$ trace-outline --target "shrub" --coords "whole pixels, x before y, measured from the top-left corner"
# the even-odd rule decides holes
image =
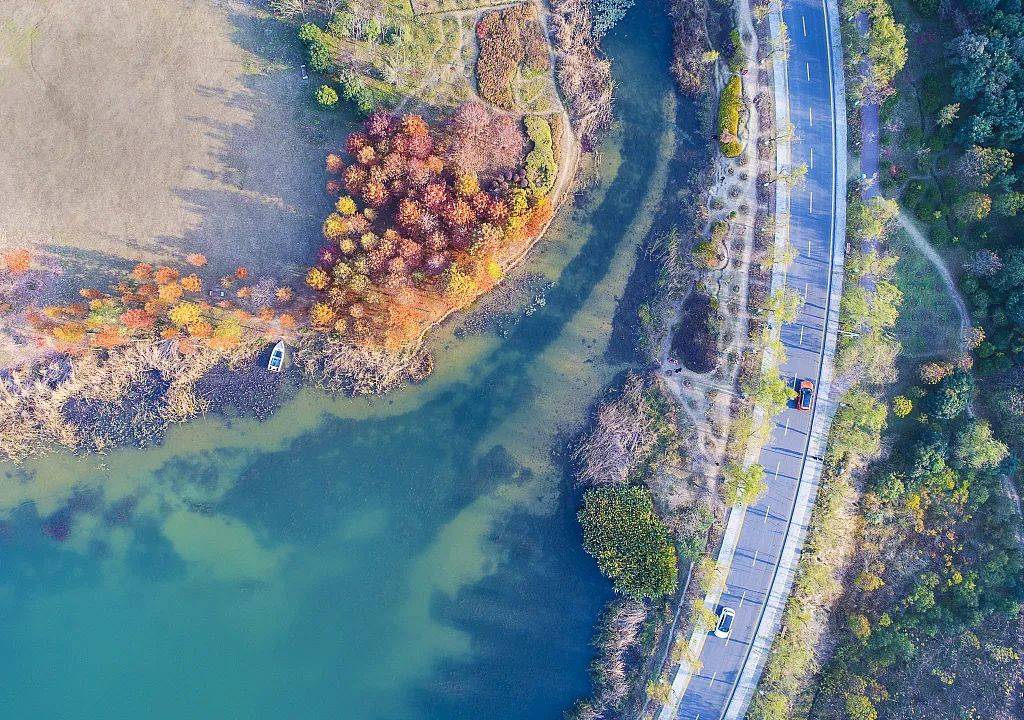
[[[588,490],[584,495],[583,506],[578,515],[583,531],[583,547],[594,557],[603,573],[610,578],[616,591],[634,599],[657,598],[674,591],[677,581],[676,550],[670,543],[667,528],[654,512],[652,496],[648,490],[639,486],[603,486]]]
[[[541,197],[550,192],[554,185],[557,174],[557,167],[552,148],[552,140],[551,127],[545,118],[538,116],[529,116],[524,119],[528,138],[533,142],[533,148],[526,158],[526,170],[527,178],[535,197]]]
[[[8,272],[13,275],[18,275],[26,272],[31,268],[32,256],[29,250],[22,248],[13,250],[5,252],[2,254],[3,265]]]
[[[550,70],[548,46],[536,17],[534,6],[524,4],[501,10],[494,10],[484,15],[479,22],[476,31],[481,46],[476,65],[476,73],[480,95],[486,100],[502,108],[511,110],[515,106],[511,84],[520,67],[537,72]]]
[[[893,398],[893,414],[897,417],[901,418],[909,415],[913,408],[913,404],[910,399],[902,395],[899,395]]]
[[[329,48],[324,44],[320,42],[314,42],[309,45],[307,51],[307,61],[310,68],[315,71],[320,72],[325,72],[330,68],[331,62],[331,54]]]
[[[383,106],[391,104],[390,98],[375,85],[369,85],[362,77],[349,73],[344,73],[341,78],[341,84],[342,96],[348,101],[354,104],[360,113],[365,116],[370,116]]]
[[[339,98],[337,92],[327,85],[321,85],[316,92],[316,98],[317,102],[321,107],[328,108],[337,104]]]
[[[727,157],[736,157],[743,151],[738,136],[743,101],[742,94],[742,81],[738,75],[734,75],[723,89],[719,100],[718,117],[718,127],[720,150]]]

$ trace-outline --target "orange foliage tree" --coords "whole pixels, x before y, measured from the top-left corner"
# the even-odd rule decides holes
[[[350,133],[344,146],[352,161],[328,161],[329,166],[340,173],[346,191],[322,226],[328,245],[318,253],[318,263],[307,272],[306,284],[323,295],[310,308],[310,319],[317,328],[365,342],[398,345],[410,342],[428,325],[492,287],[503,276],[503,265],[520,255],[525,245],[540,233],[552,215],[552,205],[548,198],[535,199],[519,176],[505,168],[483,168],[475,173],[445,161],[439,148],[451,148],[447,130],[436,131],[418,114],[397,118],[377,112],[366,121],[363,132]]]
[[[32,254],[28,249],[22,248],[18,248],[13,250],[7,251],[2,254],[3,265],[8,272],[13,275],[20,275],[28,272],[31,267],[32,261]]]

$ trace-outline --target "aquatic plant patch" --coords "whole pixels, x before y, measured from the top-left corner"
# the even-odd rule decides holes
[[[667,528],[654,512],[653,501],[650,491],[640,486],[611,486],[592,488],[585,493],[579,520],[582,527],[584,548],[595,558],[601,571],[612,580],[616,591],[632,599],[658,598],[674,590],[677,582],[676,551],[670,542]]]

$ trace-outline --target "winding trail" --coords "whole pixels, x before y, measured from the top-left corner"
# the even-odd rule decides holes
[[[929,260],[939,273],[946,287],[948,295],[955,305],[959,319],[961,344],[972,326],[970,315],[965,302],[947,265],[944,260],[927,239],[911,218],[901,211],[897,219],[900,227],[904,229],[913,242],[916,248]]]
[[[897,219],[899,224],[913,241],[916,248],[933,264],[945,283],[948,295],[955,305],[959,317],[961,346],[968,332],[972,326],[969,311],[945,261],[926,238],[911,218],[901,211]],[[1004,472],[1000,477],[1000,483],[1004,493],[1012,503],[1017,517],[1024,516],[1021,499],[1013,480]],[[975,404],[973,397],[967,409],[967,416],[973,419],[976,415]],[[1024,549],[1024,533],[1018,528],[1016,532],[1019,545]]]

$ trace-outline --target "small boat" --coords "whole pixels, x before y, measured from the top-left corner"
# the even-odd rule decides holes
[[[282,369],[285,353],[285,344],[283,340],[281,340],[273,347],[268,364],[268,371],[279,373]]]

